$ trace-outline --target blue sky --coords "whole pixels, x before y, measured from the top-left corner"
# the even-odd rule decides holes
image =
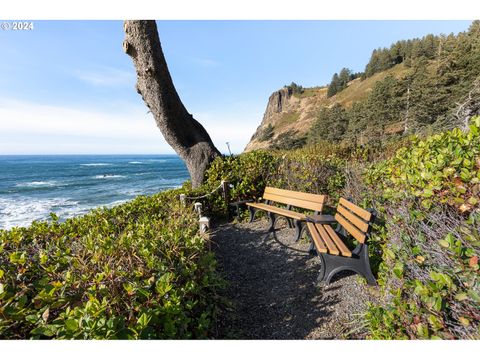
[[[307,87],[328,84],[333,74],[345,66],[357,72],[363,70],[374,48],[385,47],[398,40],[424,36],[429,33],[440,34],[457,33],[468,29],[470,21],[252,21],[169,21],[157,21],[163,49],[174,82],[182,100],[190,113],[205,126],[220,151],[227,152],[226,141],[230,142],[233,153],[241,152],[260,122],[269,97],[272,92],[293,81]],[[32,31],[0,31],[0,154],[45,154],[172,153],[173,151],[164,140],[141,98],[134,90],[135,72],[130,58],[122,52],[123,26],[122,21],[35,21]]]

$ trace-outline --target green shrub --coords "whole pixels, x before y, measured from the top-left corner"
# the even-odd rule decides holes
[[[387,199],[399,199],[408,194],[421,199],[423,205],[427,210],[437,203],[445,203],[456,208],[463,213],[472,211],[480,206],[479,196],[480,192],[480,116],[472,121],[469,131],[465,133],[458,129],[431,136],[424,140],[417,139],[407,148],[400,149],[393,158],[371,168],[368,174],[368,182],[376,185]]]
[[[206,337],[216,310],[216,290],[221,284],[215,272],[215,259],[207,249],[206,240],[198,235],[198,218],[190,209],[181,207],[177,199],[179,191],[169,191],[152,196],[141,196],[130,202],[111,208],[96,209],[84,216],[69,219],[63,223],[57,222],[57,217],[52,213],[52,222],[34,222],[29,228],[14,228],[8,231],[0,229],[0,339],[48,338],[69,339],[202,338]]]
[[[383,257],[378,272],[379,282],[385,294],[384,304],[371,306],[366,316],[371,338],[379,339],[400,338],[480,338],[479,328],[480,320],[480,275],[478,261],[480,254],[480,224],[478,180],[480,176],[480,118],[473,119],[468,132],[462,132],[458,129],[415,141],[411,147],[400,149],[392,159],[372,166],[366,173],[366,179],[370,187],[370,199],[375,202],[386,223],[374,236],[376,242],[382,249]]]

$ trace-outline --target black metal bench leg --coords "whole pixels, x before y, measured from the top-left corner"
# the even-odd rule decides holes
[[[269,212],[268,215],[270,220],[270,224],[268,225],[270,225],[268,231],[271,232],[275,230],[275,214],[271,212]]]
[[[326,262],[324,257],[322,253],[318,253],[321,264],[320,266],[321,266],[318,277],[317,278],[317,282],[319,282],[323,281],[325,276],[325,272]]]
[[[256,211],[256,208],[250,207],[249,206],[250,216],[249,222],[252,223],[254,220],[255,215]]]
[[[298,220],[295,220],[295,227],[296,231],[295,234],[294,241],[299,241],[300,238],[302,233],[303,228],[302,221]]]
[[[366,278],[368,284],[373,286],[377,284],[370,267],[367,245],[362,245],[358,252],[354,252],[353,258],[327,254],[320,254],[323,260],[324,265],[324,274],[323,279],[327,285],[329,285],[334,275],[341,271],[346,270],[352,271]]]
[[[359,254],[360,261],[363,265],[362,270],[362,274],[366,279],[368,284],[372,286],[376,286],[377,284],[376,280],[371,270],[368,251],[368,245],[364,244]]]
[[[293,219],[287,218],[288,226],[290,228],[294,228],[294,226]]]

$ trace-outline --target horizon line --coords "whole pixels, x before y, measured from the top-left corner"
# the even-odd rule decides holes
[[[0,154],[0,156],[83,156],[92,155],[96,156],[100,155],[117,156],[129,155],[127,156],[136,155],[134,156],[143,155],[148,155],[146,156],[155,155],[159,155],[163,156],[168,155],[173,155],[180,156],[176,153],[165,153],[161,154],[157,153],[62,153],[48,153],[44,154]]]

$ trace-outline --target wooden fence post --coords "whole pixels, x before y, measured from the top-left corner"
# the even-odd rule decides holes
[[[180,200],[181,204],[185,206],[186,202],[186,195],[184,194],[180,194]]]

